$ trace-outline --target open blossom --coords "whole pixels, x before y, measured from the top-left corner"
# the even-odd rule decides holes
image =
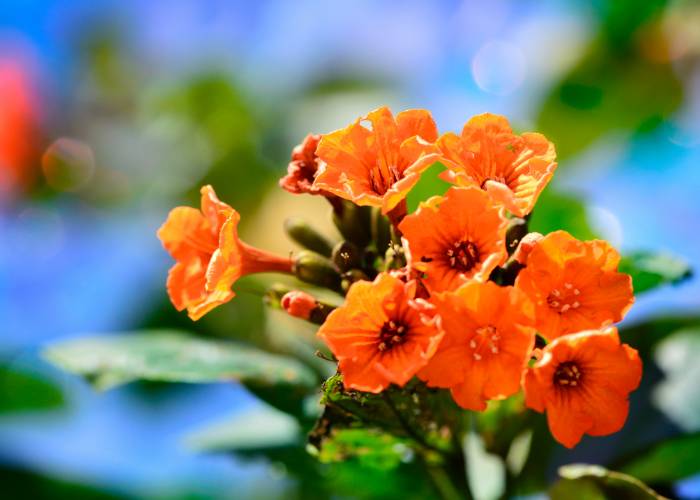
[[[381,207],[383,213],[387,214],[405,199],[408,192],[418,182],[421,172],[437,160],[436,149],[430,144],[437,139],[437,128],[429,112],[418,109],[401,112],[394,117],[388,107],[382,107],[359,119],[347,127],[323,136],[315,153],[324,162],[316,177],[314,187],[331,193],[360,205]],[[371,129],[362,125],[363,120],[370,121]]]
[[[620,342],[617,331],[613,326],[601,331],[588,331],[558,338],[544,348],[539,359],[523,378],[527,406],[539,412],[546,412],[550,430],[557,441],[570,448],[579,442],[584,433],[594,436],[603,436],[619,431],[623,426],[628,413],[628,394],[637,388],[641,380],[642,365],[636,350]]]
[[[534,344],[535,332],[532,305],[522,293],[512,287],[501,287],[492,282],[470,282],[454,292],[445,292],[432,295],[431,300],[441,318],[445,335],[436,353],[418,375],[430,386],[449,388],[455,401],[463,408],[480,411],[486,409],[486,402],[491,399],[501,399],[519,392],[522,373],[529,359]]]
[[[444,197],[434,197],[423,203],[415,213],[404,218],[399,227],[403,234],[410,267],[424,274],[423,281],[431,291],[453,290],[470,280],[485,281],[496,266],[500,265],[507,257],[505,238],[508,222],[501,207],[495,205],[486,193],[476,188],[453,188],[449,189]]]
[[[555,159],[556,155],[554,147],[542,134],[534,133],[514,134],[506,118],[502,116],[487,113],[471,118],[465,125],[460,136],[453,133],[444,133],[436,143],[442,155],[441,160],[449,170],[442,175],[447,180],[461,186],[476,186],[487,191],[492,197],[514,214],[521,217],[531,212],[539,195],[551,178],[557,166]]]
[[[318,336],[322,338],[339,361],[339,369],[346,387],[362,391],[378,393],[393,383],[402,386],[412,378],[434,353],[443,334],[433,307],[422,299],[415,299],[416,281],[403,282],[387,273],[382,273],[373,282],[359,281],[352,285],[347,295],[345,304],[331,313],[318,332]]]
[[[597,240],[582,242],[563,231],[556,231],[539,240],[527,257],[527,265],[518,275],[515,286],[521,290],[534,302],[537,327],[540,333],[550,340],[562,335],[602,327],[621,320],[634,302],[632,283],[630,275],[617,272],[620,256],[618,252],[605,241]]]
[[[320,134],[308,134],[302,143],[294,147],[287,170],[288,174],[279,181],[279,185],[288,192],[295,194],[320,194],[321,190],[313,186],[314,179],[318,170],[320,161],[316,155],[316,149],[321,138]]]
[[[177,262],[168,272],[167,291],[174,306],[179,310],[187,309],[191,319],[196,320],[219,305],[231,300],[235,295],[231,288],[237,279],[244,275],[262,272],[291,272],[293,262],[288,258],[276,256],[251,246],[239,240],[237,227],[240,219],[238,212],[218,199],[211,185],[201,188],[201,211],[190,207],[177,207],[171,211],[166,221],[158,231],[158,236],[166,249]]]

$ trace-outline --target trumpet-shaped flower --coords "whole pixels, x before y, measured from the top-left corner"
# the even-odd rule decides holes
[[[502,116],[487,113],[473,117],[467,122],[459,136],[453,133],[444,133],[436,143],[441,153],[441,161],[450,169],[442,175],[447,180],[461,186],[475,186],[485,190],[496,200],[514,214],[521,217],[531,212],[539,195],[551,178],[557,166],[555,159],[556,155],[554,147],[542,134],[534,133],[514,134],[506,118]]]
[[[434,353],[443,334],[433,307],[421,299],[415,299],[416,281],[406,283],[387,273],[381,273],[373,282],[359,281],[351,286],[344,305],[333,311],[321,327],[318,333],[338,359],[345,386],[361,391],[378,393],[393,383],[402,386],[412,378]]]
[[[166,221],[158,231],[158,236],[165,248],[177,262],[168,273],[167,291],[174,306],[179,310],[187,309],[191,319],[196,320],[219,305],[231,300],[235,295],[231,288],[239,277],[260,272],[292,272],[292,262],[290,258],[276,256],[242,242],[238,237],[238,225],[240,217],[237,211],[219,200],[211,186],[204,186],[201,190],[201,210],[189,207],[177,207],[171,211]]]
[[[415,213],[404,218],[399,227],[403,235],[410,267],[423,274],[423,281],[431,291],[453,290],[472,279],[485,281],[496,266],[502,263],[507,257],[505,238],[508,222],[501,207],[495,205],[486,193],[476,188],[453,188],[449,189],[444,197],[434,197],[423,203]]]
[[[556,231],[539,240],[532,249],[527,258],[527,265],[518,275],[515,286],[521,290],[534,302],[537,327],[541,334],[550,340],[562,335],[603,327],[621,320],[634,302],[632,283],[630,275],[617,272],[620,256],[618,252],[605,241],[598,240],[582,242],[563,231]]]
[[[419,377],[427,382],[429,386],[449,388],[455,401],[463,408],[480,411],[486,409],[486,402],[491,399],[501,399],[519,392],[522,373],[529,359],[534,344],[535,332],[532,305],[522,293],[512,287],[501,287],[492,282],[469,282],[456,291],[439,293],[432,296],[431,300],[441,318],[445,335],[437,351],[426,366],[419,373]]]
[[[524,378],[524,386],[527,406],[539,412],[546,412],[550,430],[557,441],[570,448],[577,444],[583,435],[602,436],[619,431],[623,426],[628,413],[628,394],[637,388],[641,380],[642,365],[636,350],[620,342],[617,331],[613,326],[601,331],[595,330],[561,337],[544,347],[537,362],[527,372]]]
[[[429,112],[418,109],[401,112],[394,117],[388,107],[382,107],[370,113],[347,127],[323,136],[315,153],[323,162],[314,182],[314,187],[336,195],[360,205],[381,207],[383,213],[387,214],[404,200],[407,194],[418,181],[421,173],[437,160],[437,151],[431,143],[437,139],[437,128]],[[371,129],[362,125],[365,120],[369,122]]]

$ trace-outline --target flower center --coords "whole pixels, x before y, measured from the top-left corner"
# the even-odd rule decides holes
[[[473,351],[472,355],[475,361],[480,361],[486,353],[498,354],[499,350],[498,343],[500,336],[496,327],[489,325],[486,326],[480,327],[475,330],[476,335],[473,336],[469,343],[469,348]]]
[[[470,241],[459,241],[446,251],[446,255],[449,261],[451,267],[461,272],[466,272],[472,269],[480,260],[480,255],[478,247]]]
[[[480,188],[485,190],[486,184],[488,181],[492,181],[500,183],[506,186],[508,186],[507,179],[503,176],[497,175],[493,175],[495,176],[490,176],[485,178],[481,184]]]
[[[579,301],[580,291],[579,289],[574,287],[571,283],[564,283],[563,288],[559,288],[553,289],[547,297],[547,303],[550,308],[561,314],[565,313],[570,310],[579,308],[581,305]]]
[[[406,339],[406,335],[408,328],[402,323],[392,320],[388,320],[383,325],[380,331],[379,336],[380,343],[379,343],[378,348],[380,352],[384,352],[392,348],[397,345],[402,344]]]
[[[580,385],[581,381],[582,373],[577,364],[573,362],[564,362],[559,365],[555,371],[553,379],[554,383],[561,386],[574,387]]]
[[[391,187],[395,183],[401,178],[401,173],[396,165],[385,167],[378,165],[369,171],[370,188],[376,193],[383,196]]]

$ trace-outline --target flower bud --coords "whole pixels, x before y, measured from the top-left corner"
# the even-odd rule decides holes
[[[360,267],[362,262],[362,253],[360,249],[358,249],[356,245],[348,241],[341,241],[333,248],[332,259],[336,266],[342,271],[346,271],[355,268]]]
[[[309,321],[316,324],[322,324],[333,309],[334,307],[316,300],[313,296],[305,292],[295,290],[287,293],[281,300],[281,305],[284,310],[292,316]]]
[[[526,266],[528,257],[530,253],[536,245],[539,240],[543,238],[542,234],[536,232],[532,232],[523,237],[520,241],[519,245],[514,253],[512,258],[516,261],[523,266]]]
[[[308,320],[313,309],[316,308],[317,301],[314,297],[307,293],[302,291],[295,290],[287,293],[283,296],[280,302],[283,309],[290,315],[301,319]]]
[[[343,200],[333,208],[332,219],[334,224],[345,239],[353,242],[359,247],[365,247],[369,242],[371,237],[370,222],[370,208],[358,206],[348,201]]]
[[[341,287],[344,292],[348,291],[351,285],[357,281],[370,281],[370,278],[362,271],[358,269],[353,269],[343,274],[342,279]]]
[[[306,222],[302,219],[295,217],[291,217],[284,220],[284,228],[289,237],[298,244],[305,248],[327,257],[331,255],[332,245],[330,241],[324,236],[319,233]]]
[[[293,267],[293,271],[297,278],[305,282],[338,291],[340,290],[341,277],[337,269],[329,259],[310,251],[301,251],[295,256]]]

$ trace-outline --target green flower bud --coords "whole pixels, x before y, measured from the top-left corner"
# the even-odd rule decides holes
[[[294,257],[293,271],[296,277],[302,281],[336,291],[340,291],[341,278],[337,268],[330,260],[320,255],[310,251],[301,251]]]
[[[319,233],[306,222],[302,219],[296,217],[292,217],[285,220],[284,224],[284,228],[289,237],[294,241],[303,247],[324,256],[330,257],[333,245],[327,238]]]

